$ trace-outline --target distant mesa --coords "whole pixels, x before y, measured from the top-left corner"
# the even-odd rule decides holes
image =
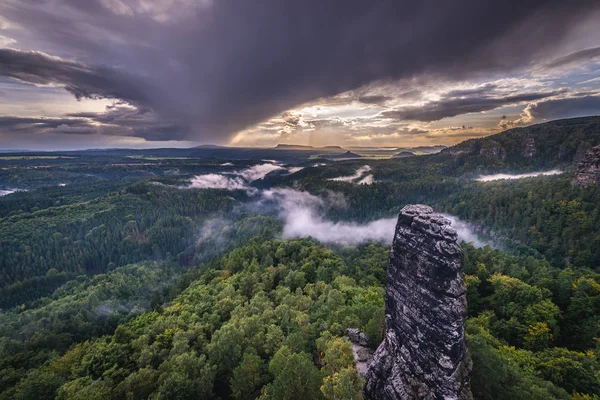
[[[205,145],[201,145],[194,147],[196,148],[198,148],[203,149],[201,148],[208,149],[216,149],[227,148],[227,146],[222,146],[211,144],[203,144]]]
[[[312,146],[305,145],[287,144],[278,144],[275,148],[275,149],[284,150],[313,150],[316,149]]]
[[[402,158],[415,156],[416,155],[412,152],[408,151],[403,151],[398,153],[393,156],[395,158]]]
[[[340,146],[334,145],[330,145],[332,146],[325,146],[321,148],[327,150],[332,151],[338,151],[343,152],[346,150]]]
[[[335,145],[320,147],[316,147],[308,145],[286,144],[279,144],[273,149],[280,150],[299,150],[314,151],[318,150],[330,152],[342,152],[347,151],[339,146]]]
[[[338,159],[363,158],[362,157],[362,156],[358,154],[354,153],[350,151],[346,151],[345,153],[333,154],[323,154],[318,156],[319,158]]]

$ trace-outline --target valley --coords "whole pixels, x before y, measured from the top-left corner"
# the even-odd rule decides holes
[[[473,363],[470,384],[474,399],[595,399],[600,389],[600,191],[594,146],[600,145],[600,116],[555,121],[511,130],[445,148],[316,148],[287,145],[263,149],[208,146],[184,149],[125,150],[121,149],[0,154],[0,399],[103,399],[108,398],[321,399],[360,398],[365,381],[356,370],[347,328],[363,331],[373,351],[385,335],[384,303],[388,257],[400,211],[408,204],[425,204],[447,217],[457,231],[466,283],[466,344]]]

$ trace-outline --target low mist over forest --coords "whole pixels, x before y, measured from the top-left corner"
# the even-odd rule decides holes
[[[203,399],[359,399],[365,381],[355,367],[354,345],[347,337],[348,327],[364,332],[367,354],[379,346],[385,332],[384,304],[387,262],[399,211],[407,204],[428,204],[451,221],[461,243],[467,288],[466,340],[473,366],[470,386],[475,399],[594,399],[600,391],[599,333],[600,329],[600,176],[592,148],[600,144],[600,116],[559,121],[515,130],[410,157],[320,158],[305,149],[259,149],[212,148],[3,153],[0,161],[0,399]],[[523,152],[523,142],[532,143],[534,151]],[[552,144],[546,143],[545,131],[552,131]]]

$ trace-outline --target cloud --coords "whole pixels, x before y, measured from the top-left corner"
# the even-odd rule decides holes
[[[393,240],[397,218],[384,218],[362,224],[350,222],[334,222],[326,218],[328,207],[338,205],[329,203],[322,198],[309,193],[287,188],[277,189],[267,190],[261,193],[261,197],[258,202],[260,207],[271,210],[275,207],[284,222],[282,237],[287,238],[294,238],[311,237],[323,243],[333,243],[345,245],[357,245],[371,241],[391,244]],[[475,246],[480,247],[490,243],[480,239],[469,224],[451,215],[443,215],[450,220],[461,241],[472,242]]]
[[[0,75],[16,79],[21,81],[38,85],[61,85],[78,99],[87,98],[100,98],[119,99],[135,104],[143,104],[151,101],[148,95],[144,90],[144,86],[149,86],[149,82],[138,76],[134,76],[114,68],[89,66],[84,64],[66,60],[36,51],[22,51],[14,49],[2,48],[0,52]]]
[[[592,115],[600,115],[600,96],[589,96],[573,98],[568,98],[544,101],[535,103],[528,106],[528,112],[532,118],[537,120],[546,119],[568,118]]]
[[[343,176],[329,179],[327,180],[334,181],[350,182],[361,183],[359,184],[365,183],[369,184],[373,182],[371,177],[370,183],[368,179],[363,182],[364,179],[360,180],[361,178],[364,178],[367,173],[371,171],[371,166],[365,165],[356,170],[355,174],[347,176]]]
[[[19,132],[32,132],[30,131],[49,133],[68,133],[87,134],[95,133],[98,131],[89,122],[83,119],[73,118],[46,118],[28,117],[6,116],[0,116],[0,130],[4,131]]]
[[[362,103],[369,104],[382,104],[392,99],[393,98],[389,96],[379,95],[365,95],[358,98],[358,101]]]
[[[264,163],[266,164],[261,164],[253,166],[247,169],[237,172],[241,177],[247,181],[251,182],[260,179],[264,178],[267,174],[273,171],[285,169],[281,166],[270,163]]]
[[[401,120],[412,120],[424,122],[438,121],[444,118],[470,113],[475,113],[497,109],[503,106],[538,100],[558,95],[565,92],[560,90],[547,92],[533,93],[524,93],[513,95],[493,97],[489,94],[491,90],[489,86],[478,90],[468,90],[451,92],[438,101],[433,101],[420,106],[414,106],[399,108],[392,111],[386,111],[382,113],[383,117],[391,118]]]
[[[282,118],[286,124],[296,127],[299,124],[301,116],[297,114],[290,111],[287,111],[282,114]]]
[[[0,35],[0,48],[9,46],[16,43],[16,40],[13,39],[2,35]]]
[[[150,140],[167,140],[182,139],[181,133],[186,131],[185,127],[175,124],[169,124],[159,118],[152,112],[148,110],[141,110],[135,107],[120,104],[108,107],[106,111],[98,113],[91,112],[71,113],[59,118],[7,116],[0,116],[0,130],[7,132],[17,132],[25,134],[47,134],[51,133],[62,134],[76,133],[83,134],[101,134],[105,135],[138,137]]]
[[[251,194],[257,193],[256,189],[250,186],[252,182],[263,178],[271,172],[278,170],[286,170],[284,167],[270,163],[264,163],[255,165],[245,169],[228,173],[220,174],[211,173],[211,174],[198,175],[192,178],[191,182],[186,188],[208,189],[206,188],[229,190],[244,190]],[[287,171],[296,170],[293,166]],[[231,164],[227,163],[222,165]]]
[[[597,47],[589,48],[573,52],[561,57],[555,59],[543,65],[543,67],[548,68],[555,68],[562,67],[574,64],[583,63],[594,59],[600,57],[600,46]]]
[[[356,182],[360,185],[367,184],[365,185],[370,185],[374,183],[374,178],[372,174],[368,174],[370,175],[367,175],[363,178]]]
[[[600,7],[599,3],[582,0],[533,0],[528,2],[459,0],[455,2],[410,1],[367,2],[360,0],[323,2],[319,0],[289,1],[265,0],[258,3],[232,0],[212,1],[171,0],[167,1],[109,0],[30,2],[18,0],[5,0],[0,5],[0,13],[12,25],[21,27],[8,33],[24,49],[37,49],[41,52],[0,48],[0,75],[37,85],[61,86],[78,98],[105,98],[122,100],[154,115],[155,127],[123,130],[123,134],[158,140],[178,138],[210,142],[227,142],[235,133],[299,105],[318,99],[332,96],[376,82],[431,77],[438,79],[459,80],[487,73],[499,73],[530,65],[533,60],[543,60],[568,38],[571,31]],[[425,112],[399,109],[414,119],[429,120],[454,113]],[[482,108],[456,104],[457,111]],[[507,9],[511,10],[510,18],[499,18]],[[447,21],[479,21],[475,23],[451,23]]]
[[[472,225],[462,220],[455,216],[447,214],[441,214],[451,222],[451,227],[457,232],[458,240],[470,243],[475,247],[479,248],[488,245],[492,247],[496,247],[492,242],[482,239],[474,230]]]
[[[561,98],[531,103],[526,106],[519,117],[513,120],[502,119],[498,125],[504,129],[529,124],[537,120],[548,120],[580,117],[594,115],[600,115],[600,95],[591,95],[589,96]]]
[[[500,180],[507,180],[520,179],[540,176],[555,175],[562,174],[564,171],[556,170],[551,170],[549,171],[542,171],[529,173],[519,174],[500,174],[486,175],[482,175],[474,179],[477,181],[486,182]]]
[[[323,243],[334,243],[348,245],[357,245],[369,241],[377,241],[391,244],[393,237],[396,222],[396,218],[380,219],[364,224],[360,224],[348,222],[334,222],[326,219],[324,210],[325,204],[322,199],[307,192],[303,192],[291,189],[275,189],[262,192],[263,202],[271,202],[279,208],[279,213],[285,222],[282,234],[283,238],[292,238],[311,237]]]
[[[23,191],[27,191],[26,189],[10,188],[8,189],[0,189],[0,197],[4,196],[17,192]]]
[[[246,181],[238,177],[230,177],[219,174],[206,174],[204,175],[199,175],[192,178],[189,188],[206,189],[205,188],[231,190],[248,190],[250,189]]]

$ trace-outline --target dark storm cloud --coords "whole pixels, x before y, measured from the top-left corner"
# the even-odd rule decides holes
[[[358,98],[358,101],[365,104],[375,104],[379,105],[382,104],[394,98],[389,96],[377,95],[366,95]]]
[[[12,49],[0,49],[0,75],[39,85],[61,85],[78,99],[85,98],[108,98],[125,100],[134,104],[138,103],[144,104],[150,101],[143,92],[144,84],[139,78],[123,73],[111,68],[101,67],[92,67],[79,63],[68,61],[39,52],[31,51],[26,52]]]
[[[498,86],[494,84],[487,84],[480,87],[469,89],[461,89],[453,90],[447,93],[444,97],[470,97],[488,94],[494,91]]]
[[[63,118],[26,117],[10,116],[0,116],[0,131],[27,134],[46,134],[50,133],[59,134],[100,134],[114,136],[128,136],[145,138],[149,140],[165,140],[165,138],[172,138],[169,140],[183,139],[187,133],[187,127],[164,122],[151,111],[141,111],[133,107],[108,107],[107,112],[99,113],[92,113],[88,112],[68,114]]]
[[[421,106],[400,108],[390,111],[383,112],[381,116],[401,120],[412,120],[424,122],[438,121],[444,118],[465,114],[492,110],[507,105],[515,104],[529,101],[533,101],[555,96],[564,92],[563,90],[543,93],[525,93],[516,95],[501,97],[476,96],[472,97],[464,97],[461,92],[461,97],[446,96],[440,100],[427,103]],[[456,92],[450,92],[450,95],[456,95]]]
[[[121,105],[107,107],[107,111],[100,113],[91,113],[89,112],[68,114],[67,116],[77,118],[84,118],[101,126],[106,126],[112,128],[101,131],[103,134],[112,135],[123,135],[144,138],[148,140],[184,140],[189,134],[188,127],[180,124],[168,122],[157,116],[152,110],[140,108],[133,108]]]
[[[534,103],[528,106],[526,110],[532,118],[536,120],[551,119],[568,118],[595,115],[600,115],[600,96],[587,96],[583,97],[558,99]]]
[[[574,52],[551,61],[551,62],[545,64],[545,67],[550,68],[555,68],[573,64],[581,62],[585,62],[593,59],[600,56],[600,46],[598,47],[590,48]]]
[[[36,84],[60,84],[79,97],[103,97],[120,99],[152,111],[160,124],[153,128],[132,130],[138,136],[155,139],[187,138],[213,142],[224,141],[237,131],[303,103],[354,89],[374,81],[429,76],[445,79],[462,79],[480,74],[512,70],[544,56],[562,40],[573,26],[600,6],[597,1],[572,0],[481,1],[477,0],[433,1],[385,0],[381,1],[265,0],[255,2],[227,0],[209,2],[175,1],[146,3],[125,0],[108,2],[94,1],[55,0],[46,2],[6,0],[0,6],[0,14],[24,28],[17,43],[39,44],[38,49],[53,54],[74,56],[83,63],[61,60],[37,53],[2,50],[0,54],[0,74]],[[482,107],[455,104],[453,112],[412,114],[413,118],[429,120],[457,112],[471,112]],[[485,109],[497,108],[498,100],[486,99]]]
[[[95,133],[94,129],[89,122],[83,119],[67,118],[36,118],[9,116],[0,116],[0,130],[15,132],[31,133],[32,132],[46,132],[50,131],[56,133],[75,133],[82,134]]]

